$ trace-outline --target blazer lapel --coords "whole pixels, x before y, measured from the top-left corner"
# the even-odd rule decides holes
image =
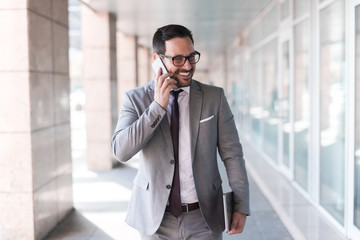
[[[191,86],[190,92],[189,113],[190,134],[191,142],[191,152],[192,160],[194,160],[194,156],[197,143],[198,139],[198,134],[201,114],[202,108],[203,97],[203,93],[199,86],[195,80],[193,80]],[[162,131],[165,141],[167,145],[167,148],[171,155],[173,155],[173,148],[169,122],[168,118],[166,113],[160,124],[160,127]],[[154,99],[154,80],[149,89],[149,95],[152,102]]]
[[[198,139],[198,135],[200,120],[202,108],[203,97],[203,93],[196,81],[193,80],[191,85],[190,94],[190,104],[189,102],[190,107],[189,118],[191,141],[191,152],[192,160],[194,160],[194,156],[197,143]]]

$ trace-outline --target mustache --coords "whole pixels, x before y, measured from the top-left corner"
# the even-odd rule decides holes
[[[193,68],[189,70],[178,70],[174,73],[176,74],[183,73],[193,73],[194,72]]]

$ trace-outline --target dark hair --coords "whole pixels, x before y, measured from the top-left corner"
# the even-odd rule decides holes
[[[191,39],[192,43],[194,43],[191,31],[185,27],[180,25],[172,24],[170,24],[157,29],[153,37],[153,51],[154,53],[158,53],[165,54],[166,49],[165,48],[165,41],[178,37],[183,38],[189,37]]]

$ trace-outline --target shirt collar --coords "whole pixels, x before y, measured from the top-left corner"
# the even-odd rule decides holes
[[[181,89],[189,94],[190,90],[190,86],[185,87],[179,88]]]

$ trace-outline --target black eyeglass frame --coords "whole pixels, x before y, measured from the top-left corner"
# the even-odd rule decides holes
[[[195,52],[191,54],[188,56],[174,56],[174,57],[163,54],[159,54],[161,53],[158,54],[162,57],[168,58],[172,60],[173,65],[178,67],[183,66],[186,62],[186,60],[188,60],[190,64],[197,64],[195,63],[199,62],[201,54],[199,53],[201,52],[196,51]],[[185,59],[181,65],[177,65],[174,63],[174,59],[177,58],[183,58]],[[198,55],[199,56],[197,61],[192,63],[191,61],[190,63],[190,58],[194,56],[194,55]]]

